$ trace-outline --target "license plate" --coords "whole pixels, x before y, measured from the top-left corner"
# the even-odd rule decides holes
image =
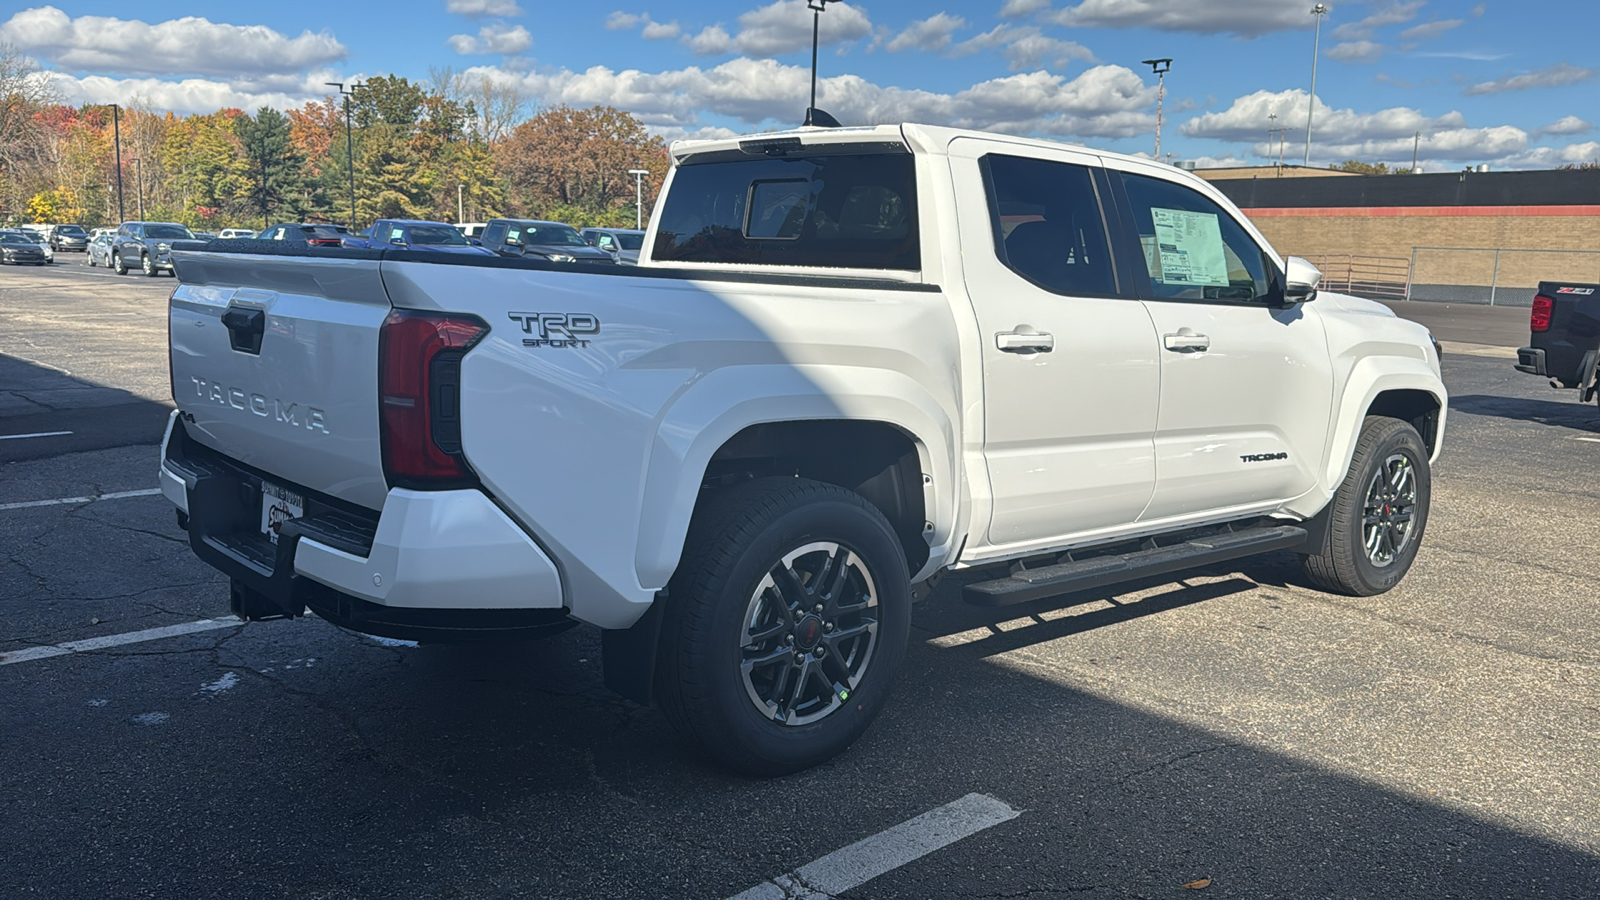
[[[261,530],[273,544],[277,542],[282,525],[286,521],[302,517],[304,509],[304,500],[301,495],[270,483],[262,482]]]

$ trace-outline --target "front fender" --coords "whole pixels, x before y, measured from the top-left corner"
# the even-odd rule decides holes
[[[1324,495],[1331,497],[1343,480],[1348,470],[1366,412],[1377,397],[1387,391],[1402,390],[1422,391],[1433,396],[1439,406],[1439,418],[1430,463],[1437,460],[1443,445],[1445,420],[1448,409],[1448,394],[1440,378],[1425,361],[1407,357],[1384,356],[1362,358],[1353,366],[1336,409],[1333,432],[1329,444],[1330,449],[1323,473]]]
[[[636,558],[640,586],[653,590],[665,586],[678,564],[702,481],[711,458],[726,441],[749,426],[771,422],[842,419],[885,422],[908,434],[917,447],[925,476],[924,498],[933,530],[928,536],[931,552],[925,571],[943,564],[958,526],[960,492],[953,452],[959,441],[954,410],[934,397],[922,384],[898,371],[814,365],[771,365],[719,369],[692,384],[665,409],[652,442],[647,469]]]

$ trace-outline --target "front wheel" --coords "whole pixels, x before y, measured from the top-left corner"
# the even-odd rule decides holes
[[[844,751],[865,732],[886,701],[901,664],[909,634],[909,575],[903,548],[883,514],[856,493],[806,479],[776,478],[755,481],[709,498],[695,516],[683,560],[669,587],[657,684],[662,710],[671,723],[732,769],[752,775],[778,775],[814,766]]]
[[[155,277],[158,273],[153,261],[148,254],[141,254],[141,269],[144,275],[148,277]]]
[[[1304,557],[1306,573],[1314,583],[1327,590],[1354,596],[1372,596],[1390,590],[1405,576],[1414,560],[1424,534],[1431,497],[1431,476],[1428,451],[1416,429],[1407,421],[1371,415],[1365,419],[1347,474],[1325,514],[1328,518],[1321,545]]]
[[[126,275],[129,270],[124,259],[120,253],[114,251],[111,255],[112,265],[113,271],[118,275]]]

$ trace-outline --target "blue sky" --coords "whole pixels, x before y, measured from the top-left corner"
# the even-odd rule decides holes
[[[226,106],[295,106],[323,93],[322,83],[392,73],[426,81],[431,67],[447,67],[521,89],[534,104],[613,105],[633,112],[666,138],[719,135],[798,124],[806,104],[811,18],[803,0],[716,0],[670,5],[654,0],[591,3],[541,0],[427,0],[385,4],[290,0],[244,5],[190,2],[78,3],[26,7],[0,21],[0,38],[40,62],[69,101],[143,103],[190,113]],[[1277,154],[1267,130],[1287,126],[1286,160],[1303,159],[1314,22],[1309,0],[867,0],[830,3],[824,15],[819,105],[849,124],[909,120],[1046,136],[1126,152],[1153,152],[1156,81],[1142,59],[1171,56],[1162,151],[1206,164],[1260,162]],[[1539,168],[1600,158],[1600,79],[1593,35],[1600,32],[1600,0],[1351,0],[1331,3],[1321,34],[1312,164],[1355,158],[1409,165],[1417,131],[1423,168],[1438,172],[1486,162],[1498,167]]]

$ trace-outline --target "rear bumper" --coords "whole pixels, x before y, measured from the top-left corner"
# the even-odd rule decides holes
[[[284,523],[276,545],[261,530],[262,475],[188,439],[179,412],[175,413],[164,442],[160,483],[163,493],[186,515],[191,545],[203,560],[270,599],[288,614],[299,615],[307,605],[320,613],[330,604],[324,587],[344,597],[344,610],[413,611],[412,619],[445,627],[508,622],[508,611],[542,611],[561,618],[565,609],[561,576],[551,558],[482,492],[474,489],[442,491],[390,490],[381,513],[353,507],[267,475],[265,480],[303,495],[306,515]]]
[[[1544,349],[1525,347],[1517,350],[1517,362],[1514,367],[1519,371],[1540,376],[1547,376],[1546,359]]]

